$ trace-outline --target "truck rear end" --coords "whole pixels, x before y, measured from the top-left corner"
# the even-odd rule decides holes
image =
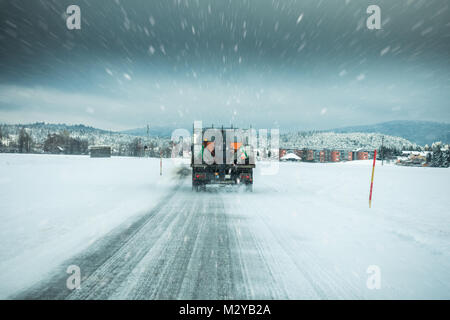
[[[218,129],[213,127],[209,128],[202,128],[194,126],[194,132],[191,150],[192,152],[191,162],[192,172],[192,188],[197,191],[205,189],[207,184],[217,184],[244,185],[248,191],[252,191],[253,187],[253,170],[255,167],[254,146],[253,142],[255,138],[252,134],[251,129],[222,128]]]

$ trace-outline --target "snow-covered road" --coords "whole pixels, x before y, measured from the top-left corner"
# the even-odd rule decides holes
[[[209,187],[206,192],[194,193],[190,187],[190,177],[181,175],[171,161],[164,162],[164,175],[159,177],[159,160],[126,158],[96,159],[80,157],[17,155],[0,155],[0,217],[1,221],[0,250],[0,296],[9,298],[126,299],[285,299],[450,298],[450,218],[448,193],[450,169],[408,168],[376,164],[373,209],[368,209],[368,189],[371,170],[369,160],[332,164],[282,163],[276,175],[262,175],[260,169],[256,170],[254,192],[248,193],[234,187]],[[79,265],[82,274],[81,289],[72,291],[66,287],[68,265]],[[380,269],[380,289],[368,289],[367,284],[369,265]]]
[[[244,277],[243,273],[241,252],[238,245],[239,237],[233,219],[227,214],[222,197],[209,194],[192,193],[189,185],[184,181],[176,188],[151,211],[145,216],[125,228],[120,229],[97,242],[80,255],[69,259],[68,263],[78,265],[83,272],[82,289],[71,292],[65,288],[66,275],[63,269],[56,273],[61,276],[50,279],[50,283],[43,283],[26,292],[23,297],[32,298],[105,299],[109,298],[130,299],[172,299],[181,298],[194,299],[250,297],[243,282]]]

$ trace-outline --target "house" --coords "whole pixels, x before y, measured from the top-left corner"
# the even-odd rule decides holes
[[[296,162],[301,161],[301,158],[295,154],[293,153],[289,153],[285,154],[282,158],[281,156],[280,161],[286,162],[287,161],[291,161]]]
[[[357,154],[357,159],[360,160],[368,160],[369,158],[369,153],[365,151],[358,151]]]
[[[369,158],[369,152],[365,150],[361,149],[357,149],[352,151],[352,160],[368,160]]]
[[[313,156],[313,161],[318,162],[320,162],[320,155],[321,151],[319,150],[312,150]]]
[[[408,166],[422,166],[426,165],[427,161],[427,156],[432,152],[428,151],[421,152],[415,151],[402,151],[402,156],[398,157],[397,158],[397,162],[395,162],[399,165]]]
[[[101,145],[96,145],[98,146],[93,146],[89,147],[90,153],[90,157],[93,158],[107,158],[111,157],[111,146]]]
[[[325,162],[325,152],[326,151],[322,150],[320,151],[319,152],[319,160],[321,163]]]
[[[331,151],[331,162],[340,162],[341,156],[341,152],[337,151]]]
[[[303,159],[304,157],[303,150],[299,149],[295,149],[293,152],[293,153]]]

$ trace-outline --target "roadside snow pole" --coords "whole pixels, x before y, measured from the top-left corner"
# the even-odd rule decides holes
[[[162,176],[162,151],[160,151],[160,176]]]
[[[376,159],[377,150],[375,148],[374,153],[373,166],[371,180],[370,188],[369,203],[369,208],[371,208],[372,194],[373,187],[374,171],[375,167]]]

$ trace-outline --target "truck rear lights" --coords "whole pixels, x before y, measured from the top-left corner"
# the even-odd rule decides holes
[[[206,174],[196,174],[194,178],[194,180],[199,180],[204,179],[206,178]]]

